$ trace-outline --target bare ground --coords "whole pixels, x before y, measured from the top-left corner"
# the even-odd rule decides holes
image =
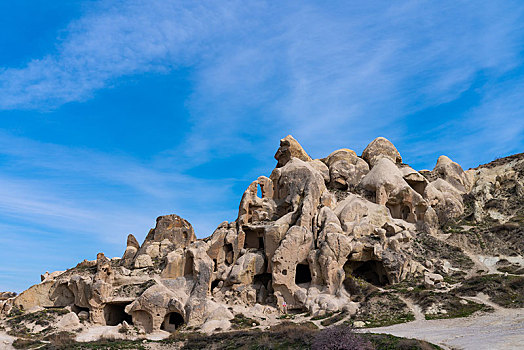
[[[385,333],[397,336],[424,340],[438,345],[448,349],[496,350],[517,349],[524,349],[524,309],[504,309],[498,308],[495,312],[487,314],[477,314],[467,318],[444,319],[434,320],[417,320],[412,322],[385,327],[364,329],[360,332]]]
[[[16,338],[13,337],[2,331],[0,331],[0,349],[3,350],[14,349],[11,345]]]

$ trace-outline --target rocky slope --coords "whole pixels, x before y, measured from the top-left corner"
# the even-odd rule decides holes
[[[398,150],[386,139],[380,137],[371,142],[360,156],[350,149],[340,149],[321,159],[312,159],[293,137],[286,136],[275,155],[278,164],[269,177],[261,176],[248,187],[240,201],[238,217],[234,222],[222,222],[210,237],[198,240],[190,223],[175,214],[159,217],[141,245],[130,234],[123,257],[110,259],[99,253],[95,261],[85,260],[69,270],[43,274],[41,282],[18,295],[0,299],[0,313],[6,328],[13,333],[13,317],[64,307],[69,319],[61,325],[74,324],[78,331],[91,325],[131,325],[129,334],[176,330],[182,327],[210,332],[229,329],[247,319],[248,326],[261,327],[289,317],[280,313],[297,314],[297,320],[313,320],[320,326],[346,322],[359,326],[372,326],[413,320],[417,314],[439,318],[452,314],[488,310],[489,306],[464,299],[481,291],[510,302],[507,307],[522,307],[524,303],[524,281],[518,275],[524,273],[524,153],[509,157],[466,171],[446,156],[440,156],[433,171],[417,171],[405,164]],[[30,319],[26,324],[29,333],[41,331]],[[483,289],[483,284],[493,286],[489,292]]]

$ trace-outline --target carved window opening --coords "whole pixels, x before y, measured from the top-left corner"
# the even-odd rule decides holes
[[[245,232],[244,248],[248,249],[251,248],[260,249],[264,249],[265,244],[264,243],[264,230],[263,228],[259,229],[256,229],[244,226],[243,228],[244,234]]]
[[[225,254],[225,262],[228,266],[232,264],[233,262],[234,254],[233,247],[231,243],[227,243],[229,244],[225,244],[224,248]]]
[[[192,256],[188,254],[186,257],[184,267],[184,276],[191,277],[189,276],[193,276],[193,265],[194,263],[193,258]]]

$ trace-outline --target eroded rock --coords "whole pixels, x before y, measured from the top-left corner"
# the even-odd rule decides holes
[[[398,150],[386,138],[377,138],[368,145],[360,158],[351,149],[341,149],[320,160],[313,160],[292,136],[282,139],[275,157],[278,163],[269,177],[261,176],[251,183],[242,195],[236,221],[221,223],[209,238],[197,239],[190,223],[177,215],[160,216],[140,246],[134,235],[129,235],[122,259],[109,259],[101,252],[94,261],[85,260],[71,270],[42,274],[42,282],[17,295],[0,293],[0,315],[6,315],[15,308],[23,310],[46,307],[66,307],[72,311],[60,322],[79,326],[79,320],[102,325],[133,325],[141,333],[163,330],[173,331],[184,325],[198,327],[205,332],[229,329],[237,309],[248,309],[261,317],[269,312],[277,312],[285,302],[289,310],[308,310],[313,316],[342,311],[354,315],[361,305],[353,300],[363,284],[375,289],[410,278],[419,278],[431,287],[443,284],[442,271],[450,271],[449,263],[427,258],[420,251],[419,234],[437,250],[442,249],[437,238],[443,225],[464,215],[464,198],[468,199],[472,219],[499,218],[503,229],[514,229],[519,216],[518,200],[513,203],[506,194],[514,192],[519,199],[524,196],[522,171],[517,160],[493,167],[474,169],[467,172],[446,157],[440,157],[433,171],[417,171],[403,163]]]

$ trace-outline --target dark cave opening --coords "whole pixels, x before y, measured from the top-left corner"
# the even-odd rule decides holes
[[[381,261],[370,260],[366,261],[347,261],[343,269],[347,271],[349,270],[352,276],[362,279],[376,286],[384,286],[390,283],[385,269]]]
[[[214,288],[218,287],[220,280],[216,279],[217,280],[212,281],[210,288],[210,289],[212,292]]]
[[[129,324],[133,324],[132,317],[125,312],[125,307],[131,302],[115,302],[113,303],[107,303],[104,307],[104,316],[106,325],[110,326],[114,326],[119,324],[125,321]]]
[[[167,314],[166,315],[162,324],[161,327],[162,330],[171,331],[177,330],[180,326],[184,325],[185,321],[183,317],[180,313],[176,312],[171,312]]]
[[[415,181],[407,179],[405,179],[409,186],[419,194],[423,196],[427,184],[423,181]]]
[[[302,264],[297,264],[296,268],[295,279],[295,284],[297,284],[308,283],[312,281],[311,270],[310,272],[309,264],[305,263],[300,263]]]
[[[272,274],[270,273],[263,273],[261,274],[255,275],[253,281],[255,284],[259,283],[263,285],[267,290],[269,286],[269,283],[272,279]]]
[[[403,206],[402,209],[402,213],[401,211],[402,217],[403,220],[408,220],[410,212],[411,212],[410,208],[407,206]]]
[[[88,312],[90,311],[89,308],[81,307],[75,304],[71,306],[71,311],[77,314],[77,316],[80,312],[84,311]]]

